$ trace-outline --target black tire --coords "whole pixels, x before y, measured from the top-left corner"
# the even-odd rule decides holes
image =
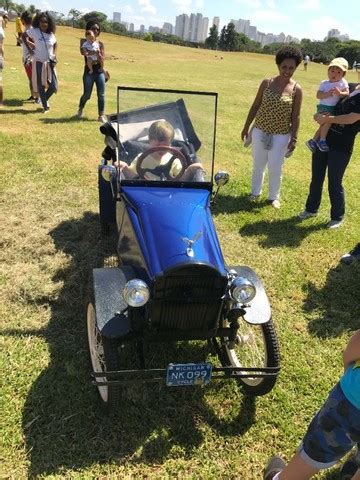
[[[264,324],[256,325],[248,324],[244,319],[240,319],[240,326],[238,332],[238,339],[233,349],[229,349],[227,337],[222,339],[221,352],[221,360],[224,365],[248,368],[255,367],[278,367],[280,363],[279,347],[276,332],[272,320]],[[255,396],[259,396],[264,395],[271,391],[276,382],[277,376],[267,376],[269,377],[243,378],[237,379],[247,394]],[[224,319],[223,326],[228,326],[228,321]]]
[[[118,353],[118,341],[115,339],[110,339],[102,336],[97,326],[96,319],[96,314],[93,300],[88,300],[86,307],[87,335],[90,360],[93,372],[102,372],[120,370],[120,361]],[[121,393],[121,387],[118,385],[110,386],[97,386],[98,393],[106,410],[112,412],[116,410],[119,404]],[[97,377],[100,382],[102,378]]]

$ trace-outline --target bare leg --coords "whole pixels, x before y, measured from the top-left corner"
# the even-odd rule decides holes
[[[93,73],[93,70],[92,61],[88,56],[87,61],[87,66],[89,70],[89,73]]]
[[[319,129],[320,131],[320,139],[322,140],[326,140],[327,135],[331,125],[329,124],[323,124],[325,125],[321,125]]]
[[[320,470],[313,468],[305,462],[298,453],[290,460],[290,462],[280,474],[279,479],[282,480],[308,480]]]
[[[313,137],[313,140],[318,141],[319,139],[320,137],[321,139],[321,127],[319,127],[316,131]]]

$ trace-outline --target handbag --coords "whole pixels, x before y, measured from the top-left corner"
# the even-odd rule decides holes
[[[104,73],[105,78],[105,82],[108,82],[110,78],[110,74],[109,71],[105,70]]]

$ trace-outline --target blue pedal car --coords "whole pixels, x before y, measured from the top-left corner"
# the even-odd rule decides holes
[[[101,225],[104,233],[116,226],[117,266],[93,269],[91,289],[86,308],[87,331],[93,379],[104,405],[111,410],[117,410],[125,384],[136,382],[161,382],[169,388],[185,386],[205,385],[214,380],[237,380],[249,395],[264,395],[274,387],[279,369],[279,350],[269,302],[260,279],[251,268],[241,265],[226,265],[211,214],[211,205],[219,188],[229,180],[228,173],[220,171],[214,176],[214,160],[217,106],[217,93],[123,87],[117,87],[118,111],[100,128],[105,137],[106,146],[99,170],[99,196]],[[154,123],[170,125],[172,135],[170,141],[154,144],[152,133]]]

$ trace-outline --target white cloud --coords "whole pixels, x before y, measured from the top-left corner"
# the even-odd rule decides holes
[[[266,4],[268,8],[273,9],[277,8],[276,7],[275,2],[274,0],[266,0]]]
[[[196,9],[204,8],[204,0],[195,0],[195,4],[194,5]]]
[[[141,8],[141,12],[148,13],[156,16],[157,10],[154,5],[152,5],[150,0],[138,0],[139,5]]]
[[[192,9],[191,6],[192,0],[171,0],[174,5],[175,5],[175,9],[180,13],[182,14],[183,13],[187,14],[191,13]]]
[[[46,0],[42,0],[41,5],[41,11],[56,11],[54,7],[47,1]]]
[[[321,9],[320,0],[302,0],[302,2],[299,2],[296,8],[299,10],[304,11],[316,11]]]
[[[248,8],[250,9],[259,8],[261,7],[261,1],[259,0],[235,0],[238,4]]]
[[[81,12],[79,13],[84,14],[89,13],[91,10],[88,8],[82,8],[78,10]]]
[[[125,13],[132,14],[134,13],[134,11],[133,7],[129,5],[124,5],[126,6],[122,7],[122,11]]]
[[[251,19],[251,23],[258,26],[258,28],[262,28],[260,24],[262,23],[275,25],[279,28],[283,29],[287,26],[284,22],[288,22],[289,18],[288,16],[279,11],[273,10],[256,10],[252,15]]]
[[[330,29],[336,28],[342,33],[346,33],[346,26],[338,21],[336,17],[327,16],[323,16],[309,21],[309,25],[308,25],[306,37],[312,39],[324,39]]]

